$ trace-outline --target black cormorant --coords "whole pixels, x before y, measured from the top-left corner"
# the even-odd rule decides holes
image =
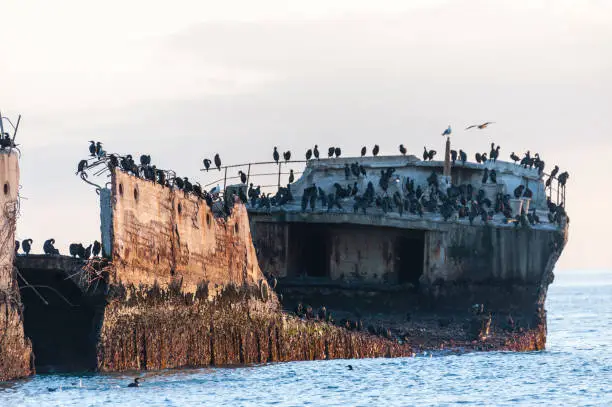
[[[22,248],[25,254],[28,255],[30,252],[33,241],[32,239],[26,239],[22,241]]]
[[[333,156],[335,152],[335,147],[329,147],[328,150],[328,158],[334,157]]]
[[[487,181],[489,177],[489,172],[488,168],[484,168],[482,179],[482,183],[485,184]]]
[[[510,154],[510,158],[514,161],[515,165],[519,160],[520,162],[520,157],[518,156],[513,152]]]
[[[89,150],[91,158],[92,157],[96,157],[96,145],[95,141],[89,141],[90,143]]]
[[[17,240],[15,240],[15,253],[16,255],[19,250],[20,246],[20,242]]]
[[[247,180],[247,177],[245,173],[240,170],[239,173],[240,179],[242,184],[246,184]]]
[[[53,238],[45,241],[43,245],[43,250],[46,255],[59,255],[59,250],[54,247],[55,240]]]
[[[221,160],[219,156],[219,154],[215,154],[214,158],[214,162],[219,171],[221,170]]]
[[[364,157],[367,153],[367,149],[364,145],[361,149],[361,157]]]
[[[450,151],[451,155],[452,165],[455,165],[456,160],[458,155],[456,150],[452,150]]]
[[[89,259],[91,257],[92,245],[91,243],[84,251],[83,256],[82,258],[87,259]]]
[[[319,154],[318,145],[315,145],[314,148],[313,153],[314,157],[318,160],[319,158]]]
[[[207,172],[209,169],[211,164],[211,160],[207,159],[204,159],[203,162],[203,164]]]
[[[555,178],[556,174],[557,175],[559,171],[559,168],[556,164],[555,166],[551,172],[550,176],[551,178]]]
[[[406,155],[407,151],[403,144],[400,144],[399,146],[399,150],[402,155]]]
[[[464,165],[466,165],[465,164],[467,160],[467,155],[464,151],[460,149],[459,151],[459,155],[460,159]]]
[[[101,244],[99,241],[95,240],[93,244],[92,251],[92,253],[94,257],[98,257],[101,251]]]
[[[337,146],[334,150],[334,155],[335,153],[336,158],[340,157],[341,153],[341,149],[338,147]]]
[[[76,174],[83,173],[85,169],[86,169],[88,165],[87,160],[82,160],[78,163],[77,170]]]
[[[306,152],[306,156],[305,154],[306,160],[310,160],[310,159],[312,156],[312,150],[310,149],[309,148]]]
[[[150,165],[151,161],[151,159],[150,155],[141,155],[140,158],[140,162],[142,166],[146,166]]]
[[[289,151],[287,151],[283,153],[283,157],[285,161],[285,162],[289,161],[291,157],[291,152]]]
[[[373,156],[377,156],[379,152],[379,146],[377,145],[376,144],[373,148],[372,152]]]
[[[276,146],[275,145],[273,152],[273,159],[278,165],[279,159],[280,157]]]
[[[348,163],[345,163],[344,171],[345,175],[345,178],[347,181],[350,177],[351,173],[350,167]]]
[[[141,379],[137,377],[138,378],[135,378],[133,382],[127,385],[129,386],[126,386],[132,388],[139,387],[140,384],[139,383]]]
[[[294,174],[293,169],[290,169],[289,179],[289,183],[293,183],[294,181]]]

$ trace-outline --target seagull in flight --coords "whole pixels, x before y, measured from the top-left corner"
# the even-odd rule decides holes
[[[450,136],[451,132],[452,132],[451,128],[450,124],[447,129],[446,128],[442,134],[442,136]]]
[[[484,129],[488,127],[488,125],[495,123],[496,122],[486,122],[481,124],[468,126],[465,130],[468,130],[473,128]]]

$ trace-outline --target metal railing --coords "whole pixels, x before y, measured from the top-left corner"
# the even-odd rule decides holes
[[[288,166],[292,164],[304,164],[308,162],[305,160],[291,160],[289,161],[279,160],[278,163],[274,161],[258,162],[247,163],[222,166],[218,169],[217,167],[212,167],[207,171],[205,168],[200,170],[210,172],[219,171],[223,171],[223,177],[204,184],[205,188],[222,183],[223,185],[222,191],[226,190],[228,181],[240,179],[240,175],[228,175],[228,169],[241,169],[245,168],[246,172],[242,171],[246,176],[246,185],[249,185],[252,178],[261,177],[276,177],[276,184],[260,184],[259,186],[263,188],[270,188],[275,187],[279,188],[281,185],[281,179],[283,175],[289,175],[291,172],[283,172],[283,166]],[[272,172],[269,171],[256,173],[252,172],[253,167],[272,166],[272,165],[277,166],[279,170]],[[294,171],[293,173],[296,177],[304,172],[302,171]]]

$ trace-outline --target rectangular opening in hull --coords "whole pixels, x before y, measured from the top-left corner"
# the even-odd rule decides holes
[[[396,269],[399,283],[404,284],[409,283],[418,286],[419,280],[423,273],[424,261],[424,232],[420,233],[412,233],[408,235],[399,236],[396,241],[395,254],[396,252]]]
[[[329,232],[326,225],[314,224],[291,224],[289,232],[289,276],[294,277],[329,277]]]

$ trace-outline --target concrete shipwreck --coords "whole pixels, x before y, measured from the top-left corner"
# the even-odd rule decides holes
[[[0,381],[41,372],[84,371],[117,371],[254,364],[282,361],[345,358],[410,356],[422,350],[540,350],[546,346],[546,313],[544,305],[548,285],[552,282],[554,266],[567,240],[568,222],[563,208],[550,217],[553,191],[545,186],[541,171],[499,161],[482,164],[451,162],[448,143],[446,161],[422,161],[413,156],[311,159],[299,179],[279,191],[276,200],[247,191],[248,179],[212,194],[191,192],[147,173],[153,168],[146,163],[132,171],[109,156],[94,160],[111,171],[107,187],[95,186],[100,199],[102,256],[84,260],[60,255],[13,255],[15,210],[4,210],[0,280]],[[17,206],[18,162],[16,154],[0,152],[0,176],[4,183],[4,208]],[[521,185],[519,197],[507,196]],[[465,199],[463,186],[470,185],[469,198]],[[478,206],[483,214],[476,216],[472,208]],[[449,211],[450,195],[456,201]],[[86,160],[81,172],[90,165]]]

